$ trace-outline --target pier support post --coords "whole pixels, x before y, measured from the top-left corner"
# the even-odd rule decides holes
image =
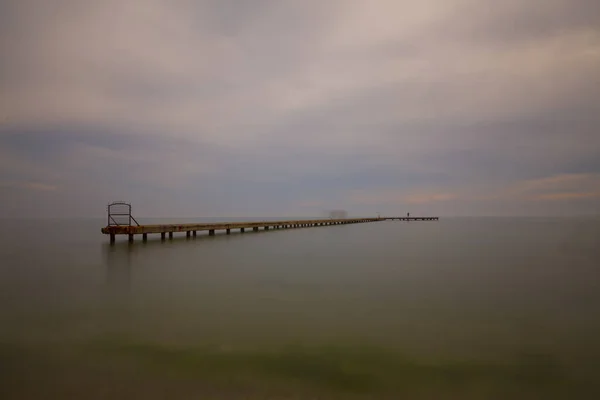
[[[190,238],[191,232],[190,231],[186,231],[186,238]]]
[[[213,236],[215,235],[215,231],[216,230],[212,229],[210,230],[209,231],[209,236]]]
[[[134,239],[134,235],[132,234],[130,234],[129,233],[128,238],[129,243],[133,243]]]
[[[164,242],[166,234],[165,232],[161,232],[161,240],[163,240]]]
[[[194,239],[197,235],[197,231],[194,230],[193,233],[193,234]]]
[[[147,240],[147,233],[143,233],[143,241],[146,242]]]
[[[230,234],[230,230],[228,227],[226,230],[226,234]]]
[[[269,226],[265,226],[264,229],[265,230],[269,230]]]
[[[110,244],[114,244],[115,242],[115,235],[116,234],[112,233],[110,235]]]
[[[169,239],[173,239],[173,232],[169,232]]]
[[[245,228],[240,228],[240,233],[244,233],[245,232]]]
[[[253,227],[253,231],[255,231],[255,232],[259,230],[259,228],[257,227]]]

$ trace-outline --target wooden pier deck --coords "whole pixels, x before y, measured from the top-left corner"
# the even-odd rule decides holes
[[[392,217],[358,218],[295,220],[263,221],[224,222],[208,223],[170,224],[148,225],[140,225],[131,214],[131,205],[122,201],[108,205],[108,225],[101,229],[102,233],[110,236],[110,242],[114,244],[116,235],[128,235],[129,242],[134,242],[134,235],[142,235],[142,239],[146,241],[149,234],[160,234],[163,241],[168,233],[169,240],[173,238],[173,234],[179,232],[185,232],[187,237],[196,237],[198,231],[207,231],[210,236],[214,236],[216,231],[225,231],[226,234],[230,234],[232,230],[239,230],[242,234],[247,229],[252,229],[253,231],[275,229],[283,229],[363,223],[391,220],[410,221],[437,221],[439,217]]]
[[[363,218],[359,219],[333,220],[295,220],[273,221],[243,222],[229,222],[207,223],[183,224],[153,225],[125,226],[108,226],[102,229],[102,233],[110,235],[112,243],[116,235],[129,235],[129,240],[133,241],[133,236],[141,234],[145,241],[148,234],[161,234],[161,238],[164,239],[167,233],[171,239],[174,233],[179,232],[185,232],[187,236],[196,236],[197,232],[202,231],[208,231],[209,235],[214,235],[216,231],[224,231],[228,234],[233,230],[238,230],[243,233],[247,229],[252,229],[253,231],[275,229],[297,228],[304,227],[334,225],[356,223],[375,222],[378,218]]]
[[[439,217],[395,217],[324,219],[308,219],[273,221],[214,222],[210,223],[151,225],[140,225],[131,215],[131,205],[125,203],[109,204],[108,225],[102,229],[102,233],[110,236],[110,242],[114,244],[116,235],[127,235],[131,243],[136,235],[141,235],[145,242],[148,238],[148,234],[160,234],[163,241],[169,234],[169,239],[173,239],[173,233],[180,232],[185,232],[187,237],[196,236],[198,232],[207,231],[210,236],[214,235],[216,231],[225,231],[226,234],[230,234],[232,229],[237,229],[243,233],[246,229],[259,230],[301,228],[315,226],[324,226],[354,224],[391,220],[410,221],[437,221]],[[111,212],[111,206],[118,206],[127,211],[121,213]]]

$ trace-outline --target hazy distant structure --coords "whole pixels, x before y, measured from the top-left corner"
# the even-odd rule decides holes
[[[332,219],[342,219],[347,218],[347,211],[343,210],[333,210],[329,212],[329,217]]]

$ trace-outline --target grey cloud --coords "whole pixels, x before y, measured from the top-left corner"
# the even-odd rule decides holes
[[[455,13],[448,24],[441,23],[439,34],[442,40],[453,38],[457,40],[498,45],[502,47],[527,44],[532,40],[543,39],[558,35],[586,29],[596,31],[600,23],[600,3],[594,0],[531,0],[525,1],[509,0],[500,2],[469,1],[456,8]]]
[[[104,203],[119,196],[135,203],[142,214],[164,214],[164,203],[177,215],[290,214],[315,212],[318,207],[342,207],[355,212],[388,211],[409,205],[431,213],[466,214],[556,213],[574,203],[593,213],[593,202],[583,191],[541,200],[526,200],[513,189],[523,183],[568,173],[593,176],[600,172],[599,96],[600,42],[598,2],[556,0],[523,2],[434,1],[422,3],[372,2],[228,1],[163,1],[99,2],[15,0],[0,3],[0,70],[0,112],[8,118],[0,128],[0,205],[10,204],[10,214],[47,213],[35,205],[66,202],[81,215],[102,214]],[[515,195],[498,199],[485,196],[505,191]]]

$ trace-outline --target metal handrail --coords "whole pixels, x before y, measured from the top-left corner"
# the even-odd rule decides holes
[[[132,220],[137,226],[141,226],[138,222],[131,214],[131,204],[127,203],[123,201],[116,201],[107,205],[107,211],[108,215],[107,218],[107,222],[108,226],[132,226]],[[128,216],[128,223],[127,225],[120,223],[113,216],[117,217],[122,216],[120,217]],[[127,207],[127,212],[123,212],[123,210],[118,210],[119,212],[112,212],[112,206],[123,206]]]

